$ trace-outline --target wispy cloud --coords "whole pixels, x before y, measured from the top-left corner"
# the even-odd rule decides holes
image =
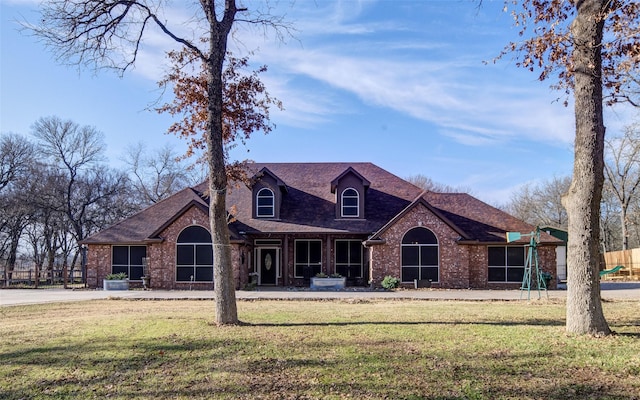
[[[409,59],[391,60],[373,57],[351,56],[344,51],[337,51],[335,47],[318,48],[311,49],[281,49],[276,53],[258,55],[270,66],[284,75],[301,76],[356,96],[365,104],[392,109],[410,117],[426,121],[441,127],[452,137],[461,139],[462,143],[479,145],[515,137],[538,141],[568,143],[571,139],[571,122],[567,110],[551,101],[552,96],[546,97],[547,88],[541,86],[539,91],[519,90],[516,83],[511,88],[506,81],[498,84],[486,79],[475,81],[473,76],[468,77],[468,60],[432,61]],[[485,139],[469,141],[469,135],[483,134]],[[297,99],[286,99],[294,104]]]
[[[412,118],[434,124],[439,133],[467,146],[488,146],[498,141],[527,139],[532,141],[565,145],[573,140],[572,114],[555,102],[544,84],[540,84],[539,89],[522,88],[513,71],[506,72],[495,66],[480,67],[482,57],[434,40],[407,40],[380,39],[380,33],[406,31],[397,21],[358,22],[358,16],[375,3],[371,1],[339,1],[318,3],[313,8],[306,4],[291,9],[301,40],[287,45],[247,32],[237,34],[244,50],[255,51],[254,62],[269,65],[269,72],[263,77],[271,93],[285,103],[285,112],[274,111],[272,115],[282,123],[296,127],[329,121],[337,115],[359,111],[336,103],[342,94],[350,93],[366,105],[390,109]],[[165,52],[176,47],[176,43],[156,28],[146,36],[143,50],[140,54],[134,73],[157,82],[166,70]],[[178,8],[165,11],[171,20],[182,35],[193,38],[198,31],[195,9]],[[486,75],[478,76],[478,71],[486,71]]]

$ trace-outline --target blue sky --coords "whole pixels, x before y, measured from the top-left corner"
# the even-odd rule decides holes
[[[549,82],[538,82],[537,74],[517,68],[511,56],[495,63],[489,63],[506,44],[519,38],[508,13],[502,12],[503,1],[473,1],[451,0],[285,0],[275,3],[274,14],[283,13],[295,29],[295,38],[284,41],[244,28],[238,29],[230,46],[237,55],[253,51],[252,62],[269,66],[262,79],[271,94],[283,102],[285,111],[271,111],[276,128],[270,135],[255,134],[246,144],[233,151],[232,158],[268,162],[370,161],[401,177],[422,174],[446,185],[468,188],[476,197],[493,204],[503,204],[524,184],[572,174],[573,109],[555,100],[562,95],[549,89]],[[165,67],[164,52],[176,46],[159,32],[149,32],[136,67],[121,78],[109,71],[82,70],[58,64],[51,53],[33,37],[18,31],[16,20],[37,20],[36,1],[0,0],[1,45],[0,64],[0,131],[27,134],[38,117],[54,115],[85,125],[93,125],[105,134],[108,158],[116,167],[126,147],[141,140],[153,149],[168,143],[181,153],[187,146],[177,138],[165,134],[172,118],[147,110],[162,94],[156,87]],[[189,20],[197,6],[183,7],[188,1],[176,1],[166,12],[167,21]],[[630,122],[628,109],[608,110],[606,120],[609,134]],[[186,33],[186,25],[176,23],[173,28]]]

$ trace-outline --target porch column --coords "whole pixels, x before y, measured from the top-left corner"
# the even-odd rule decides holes
[[[331,264],[330,260],[331,252],[331,236],[327,234],[326,242],[327,240],[326,247],[326,255],[327,253],[326,260],[326,273],[327,275],[331,275],[333,273],[330,269]]]
[[[289,250],[288,252],[289,235],[285,234],[284,236],[282,252],[281,267],[282,271],[281,271],[283,279],[283,286],[290,286],[289,273],[289,267],[288,260]]]

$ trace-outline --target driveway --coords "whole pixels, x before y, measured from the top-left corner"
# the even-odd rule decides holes
[[[316,300],[339,299],[382,299],[431,300],[459,300],[476,301],[499,300],[534,300],[538,300],[538,292],[533,289],[530,293],[518,290],[452,290],[436,289],[381,291],[350,290],[342,291],[315,291],[291,288],[275,288],[269,289],[262,288],[254,291],[236,291],[236,297],[240,300]],[[215,297],[213,291],[177,291],[155,290],[146,291],[140,290],[118,291],[90,290],[40,289],[2,289],[0,293],[0,306],[5,306],[59,302],[71,302],[113,298],[132,299],[178,299],[211,300]],[[602,282],[601,287],[601,295],[604,300],[640,300],[640,282]],[[566,290],[549,290],[548,295],[549,299],[566,299]],[[547,293],[541,292],[542,299],[546,299]]]

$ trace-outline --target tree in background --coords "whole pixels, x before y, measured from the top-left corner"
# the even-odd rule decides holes
[[[419,188],[433,192],[444,193],[470,193],[470,189],[466,188],[459,188],[452,186],[433,181],[430,177],[422,174],[415,174],[417,175],[409,176],[406,180]]]
[[[625,127],[622,137],[615,137],[605,140],[606,161],[604,165],[608,187],[619,203],[620,233],[622,241],[622,250],[627,250],[629,243],[629,235],[628,228],[630,223],[629,218],[629,210],[638,191],[640,184],[640,124],[636,123]]]
[[[51,166],[55,185],[47,187],[48,199],[47,206],[64,215],[67,223],[71,226],[74,243],[66,239],[60,242],[62,251],[63,271],[68,267],[68,258],[72,257],[71,266],[74,266],[79,255],[78,243],[100,228],[93,220],[104,212],[95,206],[103,199],[109,198],[124,190],[126,180],[121,174],[110,169],[102,164],[104,151],[103,134],[90,126],[81,126],[71,120],[62,120],[56,116],[39,118],[32,127],[33,136],[38,139],[38,147],[43,159]]]
[[[553,179],[537,183],[530,183],[526,184],[515,193],[512,196],[509,203],[503,207],[510,214],[524,221],[537,226],[550,226],[562,229],[567,229],[568,220],[567,213],[561,201],[562,196],[567,192],[571,182],[571,177],[554,177]]]
[[[188,48],[178,52],[169,52],[168,56],[171,66],[170,70],[159,83],[160,87],[166,90],[170,87],[174,94],[172,101],[158,107],[155,111],[183,118],[169,126],[168,132],[188,141],[188,151],[183,155],[176,154],[171,147],[167,146],[149,154],[142,143],[129,147],[123,159],[131,176],[135,190],[134,195],[143,206],[151,205],[188,186],[200,183],[206,179],[206,169],[200,165],[206,162],[203,153],[206,148],[207,100],[207,76],[205,66]],[[223,77],[224,84],[223,97],[223,121],[225,154],[228,179],[246,180],[244,167],[247,161],[229,163],[228,153],[230,149],[249,139],[252,133],[258,131],[266,134],[272,131],[275,126],[270,122],[269,113],[271,105],[282,109],[282,103],[270,96],[258,75],[268,69],[265,65],[249,73],[244,73],[249,67],[248,57],[238,58],[228,55]],[[187,164],[186,159],[192,156],[196,157],[195,163]]]
[[[130,176],[132,187],[132,194],[140,208],[152,205],[178,191],[186,187],[202,182],[205,178],[199,175],[192,165],[187,165],[169,144],[150,152],[146,148],[144,144],[140,142],[127,148],[123,161]]]
[[[153,25],[178,44],[204,65],[206,81],[206,115],[204,127],[208,170],[209,194],[210,198],[209,215],[214,255],[215,320],[217,324],[238,324],[229,235],[227,223],[226,194],[228,180],[225,165],[225,128],[223,114],[224,105],[223,98],[224,84],[223,69],[227,53],[228,38],[239,12],[249,11],[238,7],[236,0],[200,0],[197,16],[201,18],[197,25],[203,31],[181,36],[178,30],[173,30],[169,24],[182,28],[182,21],[167,21],[161,13],[164,2],[111,0],[112,1],[94,0],[73,1],[69,0],[53,0],[43,3],[40,25],[31,28],[64,60],[79,65],[89,65],[96,68],[109,67],[124,72],[135,63],[140,46],[149,25]],[[242,21],[278,27],[282,21],[259,14],[257,18],[242,18]]]
[[[32,161],[33,151],[33,145],[25,138],[16,134],[8,133],[0,135],[0,192],[19,177],[27,173]]]
[[[0,209],[2,210],[0,218],[0,253],[5,260],[5,271],[7,279],[11,279],[12,273],[16,266],[19,245],[23,234],[32,219],[34,211],[30,204],[25,202],[24,193],[20,184],[26,182],[26,176],[21,175],[17,177],[14,184],[9,185],[5,188],[0,196]]]
[[[621,249],[622,245],[622,239],[620,235],[621,230],[620,225],[620,211],[619,202],[617,201],[609,183],[606,180],[603,187],[600,213],[601,217],[600,228],[600,232],[601,248],[603,253]]]
[[[604,179],[604,125],[603,114],[604,88],[610,104],[626,98],[630,92],[629,80],[621,78],[637,74],[637,65],[640,59],[640,6],[635,0],[601,0],[547,1],[527,0],[522,2],[512,1],[513,9],[512,14],[524,40],[509,44],[503,53],[516,52],[519,58],[518,66],[532,70],[541,69],[540,80],[557,77],[555,87],[574,94],[576,132],[574,150],[575,156],[573,178],[569,191],[562,199],[567,210],[569,238],[568,255],[567,332],[579,334],[607,335],[611,332],[602,310],[599,285],[600,223],[600,204]]]
[[[31,142],[19,135],[9,133],[0,135],[0,211],[0,259],[5,261],[5,271],[9,278],[15,267],[20,239],[32,216],[32,209],[24,200],[22,186],[29,182],[30,174],[34,162],[34,147]]]

